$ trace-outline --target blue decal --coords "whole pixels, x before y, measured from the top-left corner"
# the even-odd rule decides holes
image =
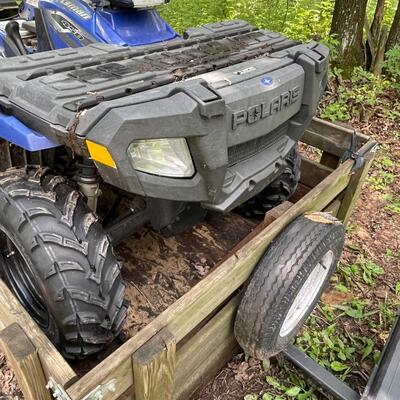
[[[265,77],[261,79],[261,83],[266,86],[271,86],[273,83],[273,78],[271,77]]]
[[[32,130],[22,123],[17,118],[0,113],[0,138],[1,138],[26,150],[31,152],[58,147],[59,144]]]

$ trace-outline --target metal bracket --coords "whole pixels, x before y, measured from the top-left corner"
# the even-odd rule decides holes
[[[101,385],[97,386],[94,390],[82,398],[81,400],[103,400],[104,396],[105,396],[109,393],[115,393],[117,389],[117,380],[112,378],[108,383]],[[47,389],[52,390],[53,396],[56,400],[72,400],[62,386],[57,383],[51,376],[47,385]]]
[[[355,161],[355,163],[353,167],[352,172],[356,172],[364,166],[365,162],[365,154],[366,154],[374,149],[374,147],[378,147],[377,143],[372,142],[370,146],[362,152],[357,150],[357,135],[355,130],[352,135],[350,147],[343,155],[341,158],[341,163],[351,159]]]
[[[293,345],[290,345],[286,351],[284,352],[289,361],[299,368],[309,377],[317,383],[321,387],[326,390],[329,394],[333,395],[335,399],[342,400],[360,400],[360,395],[353,390],[337,378],[335,376]]]
[[[47,389],[51,391],[54,398],[54,399],[59,400],[71,400],[71,399],[65,391],[64,388],[55,381],[54,378],[50,377],[47,385],[46,386]]]
[[[344,162],[350,159],[356,160],[352,171],[354,172],[358,170],[363,166],[365,162],[364,157],[357,152],[357,135],[355,130],[352,134],[350,148],[344,153],[341,159],[342,162]]]

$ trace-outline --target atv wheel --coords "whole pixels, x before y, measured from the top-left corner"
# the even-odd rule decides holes
[[[288,200],[296,191],[300,180],[301,170],[300,172],[301,158],[296,149],[294,149],[285,160],[287,165],[281,174],[267,187],[261,192],[238,208],[237,211],[242,215],[248,218],[263,218],[266,212]]]
[[[271,245],[258,264],[247,288],[240,306],[235,323],[235,335],[239,343],[247,354],[262,360],[269,358],[285,349],[301,328],[308,317],[314,309],[330,278],[334,272],[342,251],[344,242],[344,227],[337,219],[326,213],[315,213],[300,217],[287,227]]]
[[[126,306],[123,299],[125,290],[120,271],[120,266],[114,257],[111,245],[101,226],[80,195],[61,177],[47,176],[41,177],[42,169],[12,169],[0,174],[0,269],[2,277],[13,292],[50,339],[69,358],[80,358],[97,352],[114,339],[119,332],[126,315]]]

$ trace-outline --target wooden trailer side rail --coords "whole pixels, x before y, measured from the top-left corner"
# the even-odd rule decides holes
[[[29,340],[37,353],[43,370],[43,374],[47,380],[52,376],[59,383],[66,386],[76,380],[76,375],[70,366],[49,340],[8,288],[4,282],[0,279],[0,330],[6,333],[6,329],[14,324],[18,325],[26,337],[25,342]],[[0,348],[7,354],[5,343],[0,341]],[[18,378],[18,365],[13,365],[15,371]],[[33,400],[39,400],[37,397]],[[13,364],[12,360],[8,361]]]
[[[17,379],[26,400],[50,400],[51,396],[49,392],[46,388],[47,381],[44,375],[43,369],[37,350],[20,325],[14,323],[0,332],[0,346],[8,360],[13,366]]]
[[[74,382],[75,374],[65,360],[55,349],[6,287],[0,281],[0,304],[13,304],[0,312],[0,328],[4,328],[15,322],[20,324],[37,350],[46,379],[53,378],[65,391],[64,400],[93,400],[100,392],[103,400],[112,400],[121,398],[141,400],[166,399],[186,399],[190,394],[205,378],[214,374],[239,350],[233,335],[233,323],[236,310],[240,300],[240,289],[247,280],[256,264],[271,242],[292,220],[306,212],[328,210],[347,222],[355,202],[360,192],[363,181],[373,160],[376,146],[366,136],[357,134],[358,142],[362,145],[361,152],[365,151],[365,163],[356,173],[352,172],[355,163],[353,159],[345,161],[335,169],[308,160],[304,162],[303,169],[315,172],[306,174],[303,183],[312,188],[307,194],[294,204],[287,203],[267,216],[266,221],[228,255],[224,261],[205,278],[154,320],[78,381]],[[303,141],[322,150],[326,160],[339,162],[339,158],[350,147],[353,131],[315,119],[306,134]],[[19,366],[12,363],[14,369]]]

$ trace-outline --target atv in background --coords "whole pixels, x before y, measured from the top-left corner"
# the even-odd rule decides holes
[[[164,4],[167,0],[141,0],[137,1],[113,0],[108,1],[100,0],[89,1],[81,0],[24,0],[20,9],[16,8],[16,1],[0,1],[0,14],[4,13],[3,21],[0,25],[0,48],[5,57],[10,57],[32,53],[70,47],[79,47],[98,42],[114,44],[122,46],[134,46],[174,40],[178,35],[159,15],[153,7]],[[11,8],[12,12],[5,13]]]
[[[49,36],[52,50],[44,52],[37,14],[46,14],[44,6],[60,7],[55,16],[75,14],[84,22],[89,18],[77,1],[63,0],[54,2],[38,1],[34,21],[23,22],[11,21],[6,29],[4,52],[10,56],[0,62],[0,135],[1,139],[0,180],[0,238],[3,278],[49,337],[68,357],[81,357],[98,352],[119,333],[125,316],[124,289],[119,265],[111,249],[146,223],[166,234],[173,234],[190,228],[204,218],[208,210],[223,212],[238,210],[249,216],[260,215],[289,196],[296,188],[299,176],[299,160],[294,148],[314,114],[327,81],[328,49],[314,42],[305,45],[274,33],[257,29],[242,21],[230,21],[189,29],[182,39],[164,23],[156,24],[169,39],[149,40],[150,45],[132,46],[125,41],[120,47],[98,40],[86,47],[66,48],[67,40],[82,38],[65,25],[61,36]],[[92,22],[98,22],[100,13],[156,13],[152,10],[115,8],[116,3],[98,6],[93,2],[86,11],[94,14]],[[15,34],[21,25],[35,35],[30,44]]]

